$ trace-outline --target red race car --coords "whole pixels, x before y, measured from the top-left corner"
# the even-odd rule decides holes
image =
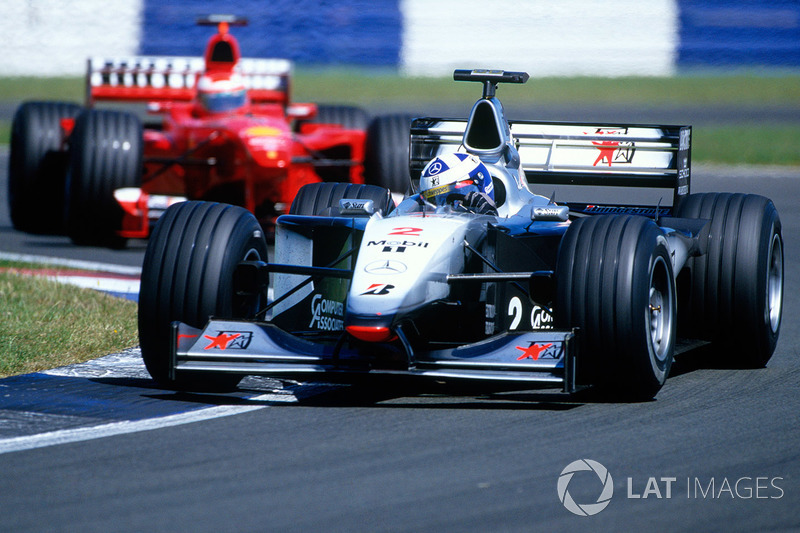
[[[408,184],[408,139],[411,116],[387,115],[369,120],[365,110],[355,107],[290,103],[290,60],[242,58],[237,40],[229,31],[230,27],[247,24],[244,18],[216,15],[197,20],[200,25],[215,25],[218,31],[210,38],[204,57],[138,57],[110,60],[90,58],[88,62],[86,107],[64,102],[24,102],[13,119],[9,169],[9,203],[12,221],[16,229],[37,233],[66,233],[75,243],[120,246],[129,238],[147,238],[155,221],[170,204],[190,199],[212,200],[241,205],[255,214],[267,229],[287,209],[298,190],[305,184],[323,181],[373,183],[404,193]],[[144,123],[142,116],[159,117],[155,123]],[[127,103],[133,110],[112,109]]]

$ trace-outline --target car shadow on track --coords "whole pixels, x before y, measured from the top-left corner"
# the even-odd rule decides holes
[[[553,390],[544,391],[486,392],[480,393],[462,390],[447,389],[443,390],[408,390],[395,392],[366,390],[359,386],[343,387],[300,400],[297,404],[302,406],[326,408],[359,407],[369,407],[385,409],[450,409],[467,410],[471,409],[490,410],[526,410],[559,411],[571,410],[584,404],[573,397]]]
[[[160,385],[150,378],[116,377],[102,378],[90,378],[89,381],[109,386],[141,389],[140,397],[150,400],[158,400],[189,404],[202,404],[210,407],[215,406],[241,406],[277,405],[285,402],[278,399],[281,395],[291,397],[290,391],[280,389],[280,385],[276,388],[260,387],[254,390],[241,388],[233,390],[219,391],[177,391]],[[266,394],[274,394],[277,398],[274,401],[259,399]]]
[[[744,367],[736,362],[733,358],[726,358],[715,350],[713,346],[709,344],[705,344],[692,349],[676,356],[668,378],[667,385],[669,384],[669,378],[671,378],[701,370],[747,370],[752,368]]]
[[[477,384],[404,384],[383,382],[351,384],[301,383],[293,382],[281,383],[273,379],[273,384],[246,381],[235,390],[227,391],[177,391],[161,387],[148,378],[92,378],[91,381],[111,386],[141,389],[141,396],[150,400],[218,406],[295,406],[325,408],[367,407],[386,408],[443,409],[545,410],[556,411],[569,410],[584,405],[580,394],[568,395],[554,389],[530,390],[488,389]]]
[[[534,388],[499,383],[462,381],[452,382],[435,382],[410,378],[370,376],[372,378],[344,385],[318,385],[314,394],[305,394],[306,389],[315,385],[309,383],[303,384],[295,391],[298,401],[296,405],[311,407],[356,407],[430,409],[480,409],[503,410],[542,410],[561,411],[580,407],[584,402],[579,395],[568,395],[551,386]]]
[[[566,411],[590,404],[616,404],[629,402],[590,388],[569,395],[554,388],[525,389],[499,385],[488,387],[486,383],[457,382],[442,383],[397,379],[369,379],[349,384],[333,384],[309,382],[282,381],[276,379],[247,377],[233,390],[177,391],[158,385],[149,378],[93,378],[92,381],[109,385],[142,389],[142,397],[154,400],[215,406],[295,406],[327,408],[371,407],[389,409],[395,408],[418,409],[469,409]],[[671,378],[706,369],[729,369],[708,346],[700,346],[677,355],[665,387],[669,387]]]

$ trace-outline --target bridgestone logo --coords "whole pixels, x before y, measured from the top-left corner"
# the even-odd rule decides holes
[[[634,214],[648,216],[653,216],[657,214],[665,214],[668,212],[667,208],[646,207],[624,206],[613,206],[591,205],[587,205],[585,211],[594,213],[629,214]]]

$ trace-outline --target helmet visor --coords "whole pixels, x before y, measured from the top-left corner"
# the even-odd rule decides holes
[[[452,206],[459,201],[463,201],[467,194],[471,192],[481,192],[481,189],[476,185],[472,179],[468,179],[452,183],[431,188],[421,192],[421,196],[427,201],[439,207],[446,205]]]
[[[217,113],[235,110],[240,108],[246,104],[246,91],[243,89],[229,92],[216,92],[200,93],[199,96],[204,107],[209,111],[213,113]]]

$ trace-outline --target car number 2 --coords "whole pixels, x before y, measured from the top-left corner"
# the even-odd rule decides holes
[[[534,330],[543,329],[553,329],[553,317],[546,309],[538,305],[534,305],[530,313],[529,328]],[[518,329],[522,321],[523,317],[526,314],[522,301],[519,297],[515,296],[509,300],[507,313],[511,320],[509,327],[510,331]]]

